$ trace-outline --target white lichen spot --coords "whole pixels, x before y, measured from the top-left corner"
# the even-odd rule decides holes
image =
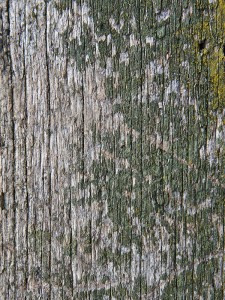
[[[134,34],[131,34],[130,37],[130,47],[139,45],[139,40],[136,39]]]
[[[147,175],[146,177],[145,175],[145,180],[149,183],[153,182],[152,181],[152,175]]]
[[[121,248],[121,254],[125,254],[130,252],[130,248],[123,246]]]
[[[104,41],[106,40],[106,36],[104,35],[100,36],[99,36],[97,40],[99,41],[97,42]]]
[[[130,217],[131,216],[134,214],[134,207],[132,206],[130,207],[128,207],[127,209],[127,213]]]
[[[89,16],[89,9],[86,3],[83,3],[81,7],[81,10],[82,22],[89,25],[91,20]]]
[[[109,20],[109,22],[112,28],[113,29],[117,31],[119,33],[122,28],[123,28],[124,24],[124,20],[121,19],[119,24],[116,24],[116,23],[115,19],[111,17]]]
[[[112,58],[110,57],[108,57],[106,61],[106,77],[112,76],[113,71],[112,66]]]
[[[56,24],[56,30],[59,34],[63,34],[63,33],[65,30],[65,25],[68,21],[68,15],[66,11],[65,12],[64,11],[59,19],[58,17],[58,22]],[[78,32],[79,30],[81,28],[78,28]]]
[[[136,21],[135,17],[133,16],[131,20],[130,21],[130,22],[132,29],[136,29],[137,28]]]
[[[117,51],[116,52],[116,47],[113,43],[112,45],[112,57],[114,57],[116,55]]]
[[[189,63],[186,59],[186,61],[182,61],[181,63],[181,67],[182,65],[185,69],[189,69]]]
[[[96,57],[99,57],[100,55],[99,46],[98,42],[96,42],[95,47],[95,53]]]
[[[170,16],[171,11],[169,10],[164,10],[166,11],[162,11],[157,17],[157,21],[159,22],[167,20]]]
[[[186,87],[182,84],[180,88],[181,98],[181,100],[182,104],[187,105],[189,105],[189,101],[188,103],[189,99],[188,94],[188,90],[184,88]]]
[[[215,139],[208,139],[207,142],[206,152],[208,160],[209,160],[209,161],[211,167],[212,165],[215,161],[216,158],[215,157],[216,144]]]
[[[201,159],[205,159],[205,149],[204,145],[200,148],[199,152],[200,156]]]
[[[152,37],[146,37],[146,44],[150,45],[150,47],[154,45],[154,38]]]
[[[150,64],[150,73],[153,74],[163,74],[163,67],[162,63],[161,63],[158,61],[151,61]]]
[[[126,66],[129,64],[129,56],[127,52],[123,52],[125,53],[120,53],[120,61],[119,59],[120,63],[123,63],[124,62]]]
[[[188,8],[183,10],[182,17],[182,21],[183,21],[188,17],[191,15],[192,15],[193,10],[192,6]]]
[[[112,39],[112,38],[111,34],[108,34],[107,37],[107,45],[109,45]]]
[[[180,82],[179,81],[175,79],[176,80],[174,80],[171,82],[170,82],[165,91],[165,93],[167,96],[172,93],[172,92],[174,93],[178,93],[179,91]],[[167,99],[169,97],[166,97],[166,98]]]

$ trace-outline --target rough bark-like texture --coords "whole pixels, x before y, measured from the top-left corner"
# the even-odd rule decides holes
[[[224,299],[223,283],[224,279],[224,169],[225,153],[224,149],[225,67],[225,0],[89,0],[85,1],[61,0],[0,0],[0,175],[0,299],[172,299]]]

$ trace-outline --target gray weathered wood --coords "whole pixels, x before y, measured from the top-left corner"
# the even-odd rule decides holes
[[[224,300],[224,161],[225,47],[225,4],[223,0],[130,0],[124,1],[94,0],[0,0],[0,202],[0,299],[212,299]]]

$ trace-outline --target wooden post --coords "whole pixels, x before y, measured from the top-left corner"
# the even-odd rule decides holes
[[[224,166],[225,159],[224,144],[225,136],[224,119],[225,97],[225,4],[223,0],[126,0],[86,0],[0,0],[0,299],[53,299],[172,299],[224,299]]]

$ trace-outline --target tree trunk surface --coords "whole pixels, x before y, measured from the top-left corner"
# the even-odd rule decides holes
[[[225,183],[224,170],[225,152],[224,148],[225,132],[225,4],[224,0],[56,0],[0,0],[0,291],[0,299],[54,299],[123,299],[197,299],[224,300],[224,215]]]

